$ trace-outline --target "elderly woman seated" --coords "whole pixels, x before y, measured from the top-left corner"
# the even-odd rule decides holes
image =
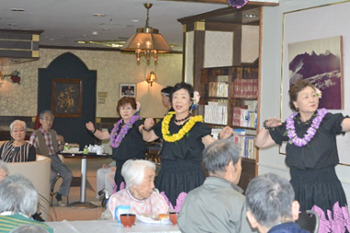
[[[166,214],[168,211],[168,206],[163,197],[159,193],[154,191],[154,187],[155,171],[156,167],[154,163],[146,160],[127,160],[123,166],[121,172],[126,184],[126,188],[112,195],[109,200],[108,204],[108,208],[112,214],[115,220],[115,209],[120,205],[126,205],[130,206],[130,212],[137,215],[146,214]]]
[[[9,232],[13,229],[20,226],[25,225],[36,225],[41,226],[45,229],[52,233],[53,233],[53,229],[43,223],[33,220],[30,216],[36,212],[38,203],[38,194],[33,185],[32,182],[27,179],[21,175],[16,174],[6,177],[0,184],[0,232]]]
[[[26,131],[27,127],[25,122],[20,120],[14,120],[10,125],[10,133],[12,140],[5,142],[0,149],[0,159],[6,162],[17,162],[36,161],[36,151],[34,147],[26,142],[25,139]]]

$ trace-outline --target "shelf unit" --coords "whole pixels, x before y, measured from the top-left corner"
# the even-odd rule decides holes
[[[258,104],[258,87],[259,79],[258,75],[259,71],[258,66],[254,64],[243,64],[239,66],[204,68],[203,68],[201,72],[200,93],[201,97],[200,104],[200,110],[206,120],[210,120],[207,124],[213,128],[219,128],[227,125],[235,129],[237,128],[244,129],[256,130],[256,128],[233,125],[234,115],[234,107],[244,107],[247,101],[255,100]],[[242,174],[239,186],[245,190],[250,180],[256,176],[256,161],[258,161],[258,154],[256,154],[256,159],[242,158]],[[217,105],[215,104],[226,106],[226,109],[221,112],[208,111],[210,109],[208,108],[215,109],[215,107],[208,107],[208,105]],[[221,115],[220,120],[216,122],[212,122],[211,120]],[[252,83],[254,87],[247,85],[243,87],[242,83],[248,83]],[[227,122],[221,121],[223,117]],[[257,121],[258,116],[254,115]],[[238,93],[239,90],[239,97],[236,97]],[[226,97],[221,97],[223,95]]]

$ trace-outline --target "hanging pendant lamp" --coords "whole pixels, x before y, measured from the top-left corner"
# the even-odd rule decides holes
[[[124,51],[135,51],[136,55],[137,61],[140,61],[141,55],[143,52],[146,56],[148,62],[150,58],[152,52],[154,56],[154,61],[158,61],[158,53],[164,53],[172,51],[171,47],[159,32],[158,29],[153,28],[149,27],[149,10],[153,5],[149,3],[145,3],[144,5],[147,10],[147,18],[145,28],[137,28],[136,33],[131,36],[123,46],[121,49]]]

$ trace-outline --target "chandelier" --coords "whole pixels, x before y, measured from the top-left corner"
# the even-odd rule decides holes
[[[164,53],[172,51],[171,47],[159,32],[158,29],[153,28],[149,27],[149,10],[153,4],[145,3],[144,5],[147,10],[147,17],[146,21],[145,28],[137,28],[136,33],[131,36],[126,42],[120,50],[127,51],[135,51],[136,55],[137,61],[140,61],[141,54],[144,53],[148,62],[150,59],[151,53],[153,53],[154,61],[158,61],[158,53]]]

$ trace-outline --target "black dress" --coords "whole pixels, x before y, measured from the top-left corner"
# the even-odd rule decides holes
[[[117,191],[121,190],[120,189],[120,184],[125,181],[121,175],[121,170],[124,163],[129,159],[145,159],[146,145],[142,137],[142,135],[137,128],[144,122],[141,120],[139,120],[134,123],[132,127],[125,136],[122,140],[118,148],[112,148],[112,157],[116,162],[117,169],[115,175],[115,182],[117,186]],[[121,124],[117,132],[117,134],[119,133],[124,124]],[[114,126],[108,130],[110,135]]]
[[[181,140],[174,142],[168,142],[164,140],[163,143],[161,155],[162,160],[161,169],[156,180],[156,186],[160,192],[164,191],[172,205],[175,206],[178,195],[182,192],[187,193],[193,189],[203,184],[205,177],[201,162],[202,162],[202,152],[205,146],[202,142],[202,138],[211,134],[211,128],[201,122],[197,122],[189,132]],[[174,121],[174,117],[172,117],[169,127],[170,134],[176,134],[184,125],[176,125]],[[153,129],[155,133],[159,138],[163,139],[163,136],[161,132],[161,127],[162,121],[156,124]]]
[[[300,205],[300,210],[306,210],[313,209],[320,215],[321,219],[319,232],[338,232],[334,229],[344,229],[339,232],[345,232],[345,227],[350,231],[350,221],[345,194],[341,184],[335,172],[335,167],[339,162],[336,140],[336,135],[343,133],[341,125],[344,118],[343,114],[337,114],[327,113],[323,119],[316,134],[306,146],[300,147],[287,143],[286,151],[287,155],[285,161],[290,170],[291,182],[295,192],[295,199],[299,201]],[[286,123],[282,123],[284,124],[269,131],[273,140],[278,144],[290,140],[286,134]],[[306,124],[301,122],[299,113],[295,118],[294,123],[296,132],[298,137],[302,138],[312,123]]]

